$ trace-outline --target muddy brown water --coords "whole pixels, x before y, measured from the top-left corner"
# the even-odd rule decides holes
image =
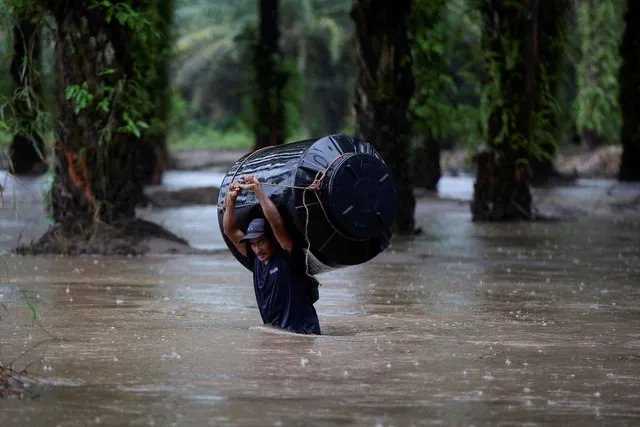
[[[0,426],[175,425],[348,425],[379,426],[430,425],[639,425],[640,420],[640,221],[633,218],[620,219],[584,218],[567,222],[511,224],[472,223],[468,212],[440,212],[436,209],[418,217],[426,233],[414,239],[394,239],[391,249],[369,263],[321,275],[321,300],[316,304],[324,336],[310,337],[281,333],[261,326],[249,274],[227,253],[211,256],[181,256],[161,255],[138,258],[79,257],[75,258],[6,256],[11,278],[0,283],[0,297],[7,310],[0,314],[0,351],[4,362],[50,337],[33,323],[19,290],[24,287],[43,317],[40,323],[55,339],[40,344],[14,363],[14,368],[28,367],[30,388],[39,398],[0,400]],[[197,207],[148,214],[176,227],[208,248],[222,247],[213,208]],[[35,209],[24,209],[19,219],[7,211],[1,212],[5,237],[0,244],[6,250],[18,227],[29,224],[24,234],[37,234],[46,223]]]

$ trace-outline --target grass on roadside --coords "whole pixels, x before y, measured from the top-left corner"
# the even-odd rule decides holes
[[[170,132],[168,139],[169,149],[177,151],[196,150],[249,150],[253,145],[254,139],[251,133],[244,131],[231,131],[223,132],[214,128],[202,126],[185,132]]]
[[[176,151],[199,150],[212,150],[216,151],[231,150],[250,150],[254,144],[254,134],[246,129],[222,131],[213,127],[203,126],[190,126],[187,130],[180,132],[175,131],[170,133],[168,139],[169,149]],[[300,131],[286,139],[287,142],[299,141],[310,137],[305,131]]]
[[[238,129],[223,131],[211,126],[189,124],[182,129],[170,131],[168,137],[168,141],[169,149],[174,151],[205,150],[219,151],[230,150],[250,150],[254,144],[254,136],[251,131],[244,129]],[[0,131],[0,155],[4,155],[7,151],[12,140],[12,135],[5,131]],[[309,138],[309,135],[304,131],[300,131],[295,134],[287,138],[287,142],[297,141]],[[45,144],[48,149],[51,149],[54,141],[53,132],[48,132]]]

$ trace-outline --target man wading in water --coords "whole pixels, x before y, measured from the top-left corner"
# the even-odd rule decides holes
[[[317,282],[306,274],[305,256],[303,250],[290,236],[282,218],[273,202],[266,196],[256,175],[245,175],[240,177],[245,183],[244,185],[233,182],[229,184],[223,220],[224,233],[233,243],[239,252],[245,257],[253,273],[254,290],[263,322],[292,332],[304,334],[320,334],[319,321],[313,303],[317,298],[312,291],[317,286]],[[254,191],[262,208],[265,218],[254,219],[248,226],[246,234],[237,227],[235,208],[237,196],[244,190]]]

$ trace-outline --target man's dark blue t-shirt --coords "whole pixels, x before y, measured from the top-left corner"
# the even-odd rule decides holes
[[[266,264],[262,263],[248,246],[247,250],[249,266],[253,272],[254,288],[259,309],[264,323],[280,327],[293,332],[307,334],[320,334],[318,317],[312,302],[309,298],[310,287],[314,286],[313,279],[306,275],[305,255],[300,247],[295,243],[290,254],[279,247]]]

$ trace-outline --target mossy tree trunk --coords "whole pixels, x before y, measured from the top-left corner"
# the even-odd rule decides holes
[[[148,80],[146,89],[150,96],[153,107],[146,116],[146,122],[152,126],[139,140],[135,141],[136,167],[137,179],[144,185],[156,185],[160,184],[169,159],[167,142],[169,110],[171,103],[169,72],[171,57],[171,46],[174,9],[174,0],[157,0],[157,21],[153,23],[157,29],[158,37],[150,40],[148,46],[134,46],[136,59],[148,62],[148,67],[156,71],[153,79]]]
[[[506,0],[480,0],[483,27],[482,44],[488,54],[485,60],[486,88],[489,95],[491,113],[486,124],[486,134],[488,149],[476,156],[477,172],[471,209],[474,220],[506,220],[529,219],[532,211],[529,179],[526,169],[526,161],[532,154],[533,115],[536,75],[536,0],[527,0],[520,4]]]
[[[113,226],[125,224],[135,217],[135,206],[142,196],[141,186],[135,176],[135,157],[132,148],[133,134],[117,131],[123,124],[123,106],[128,100],[125,93],[116,91],[108,110],[95,107],[109,96],[100,87],[117,87],[119,82],[132,73],[132,59],[126,56],[129,38],[128,29],[120,25],[116,19],[106,24],[105,10],[101,7],[89,8],[90,3],[52,2],[47,5],[57,20],[57,41],[55,52],[57,81],[56,86],[56,106],[54,160],[54,178],[51,193],[53,219],[66,235],[82,234],[98,221]],[[68,89],[76,88],[75,94],[67,99]],[[101,143],[107,134],[108,141]]]
[[[287,76],[283,69],[283,59],[279,47],[279,40],[280,36],[278,12],[279,0],[259,0],[259,40],[254,49],[254,66],[256,74],[257,89],[253,99],[255,112],[254,125],[255,142],[254,149],[258,149],[268,146],[283,144],[285,133],[285,111],[282,93],[287,82]]]
[[[15,135],[9,148],[9,154],[12,170],[15,174],[26,174],[34,172],[43,172],[46,166],[44,141],[36,126],[36,118],[42,102],[41,59],[40,29],[38,24],[31,22],[30,17],[21,15],[13,29],[13,49],[10,70],[18,95],[15,99],[14,105],[19,129]]]
[[[640,1],[628,1],[628,8],[625,15],[626,27],[621,47],[622,63],[619,76],[620,92],[620,103],[622,114],[621,140],[623,147],[623,153],[618,177],[620,181],[640,181],[640,25]]]
[[[414,91],[411,55],[408,38],[408,19],[411,6],[411,0],[382,1],[366,0],[353,0],[351,16],[355,23],[357,76],[354,104],[357,134],[376,147],[396,179],[398,194],[398,209],[396,219],[396,232],[401,233],[413,233],[415,228],[415,199],[411,183],[410,152],[411,128],[409,118],[409,103]]]
[[[540,127],[546,139],[538,138],[544,156],[531,156],[530,165],[532,176],[532,185],[543,185],[549,182],[550,177],[558,174],[553,165],[553,157],[556,151],[557,142],[561,135],[559,111],[550,104],[558,99],[560,81],[565,65],[567,42],[567,29],[572,5],[570,0],[539,0],[537,11],[538,26],[537,55],[536,89],[535,96],[536,102],[534,114],[544,113]]]
[[[440,163],[441,143],[451,136],[453,128],[450,123],[455,111],[450,95],[454,84],[450,68],[451,62],[449,44],[452,39],[447,30],[447,0],[442,0],[414,1],[409,22],[410,44],[413,56],[413,68],[416,90],[410,104],[414,134],[421,142],[413,148],[412,165],[414,186],[436,191],[438,182],[442,175]]]

